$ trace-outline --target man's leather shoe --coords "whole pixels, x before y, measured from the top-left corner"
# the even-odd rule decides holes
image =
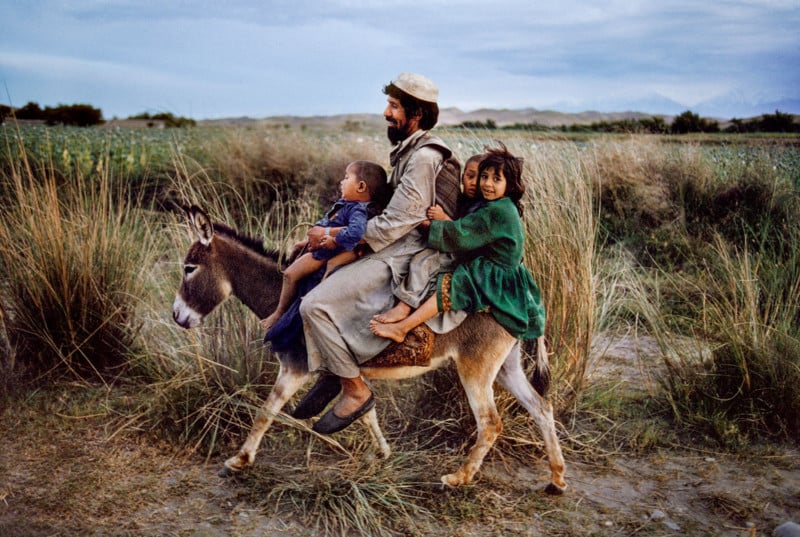
[[[312,428],[315,432],[322,434],[331,434],[342,430],[350,425],[356,420],[373,408],[375,403],[374,394],[371,394],[368,400],[358,409],[346,417],[342,417],[336,416],[333,409],[329,410],[319,421],[315,422]]]
[[[305,395],[297,405],[291,415],[297,419],[307,419],[317,415],[341,392],[341,382],[338,376],[329,374],[323,374],[318,379],[316,383]]]

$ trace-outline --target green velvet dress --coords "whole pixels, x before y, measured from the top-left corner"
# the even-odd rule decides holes
[[[463,261],[452,274],[439,275],[437,283],[437,303],[440,311],[463,310],[471,313],[487,311],[513,336],[524,339],[534,339],[544,334],[545,312],[540,291],[531,274],[522,263],[525,236],[523,226],[516,207],[511,199],[505,197],[487,203],[472,213],[456,221],[431,221],[428,241],[430,246],[445,252],[457,253]]]

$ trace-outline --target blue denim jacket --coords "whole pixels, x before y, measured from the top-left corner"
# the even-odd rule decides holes
[[[313,257],[318,260],[327,260],[344,251],[351,251],[362,238],[366,229],[370,202],[348,201],[339,198],[321,220],[317,221],[315,226],[332,227],[344,227],[335,237],[337,248],[330,250],[322,249],[312,252]]]

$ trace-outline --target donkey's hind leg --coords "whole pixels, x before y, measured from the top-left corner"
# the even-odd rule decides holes
[[[225,461],[224,466],[218,474],[224,478],[232,473],[242,471],[253,463],[258,448],[264,435],[273,422],[275,417],[288,400],[310,379],[311,375],[307,370],[299,370],[286,365],[281,361],[278,375],[274,385],[265,402],[258,412],[251,428],[249,435],[237,454]]]
[[[456,365],[459,376],[468,398],[469,403],[477,423],[477,435],[476,442],[470,451],[466,462],[454,473],[442,476],[441,481],[446,485],[453,487],[468,484],[480,468],[486,455],[502,431],[502,422],[496,407],[494,399],[493,383],[509,346],[504,346],[499,352],[493,349],[485,353],[470,353],[468,357],[461,356],[456,361]]]
[[[521,364],[520,347],[517,343],[508,355],[497,377],[498,383],[514,395],[517,399],[528,411],[541,431],[551,471],[551,482],[544,490],[549,494],[561,494],[566,490],[567,485],[564,479],[565,465],[558,438],[556,433],[552,406],[550,402],[534,390],[527,378]],[[542,377],[549,377],[546,350],[541,337],[538,348],[537,365]]]

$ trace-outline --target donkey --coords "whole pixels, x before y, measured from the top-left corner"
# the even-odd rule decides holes
[[[534,419],[542,434],[551,472],[551,482],[544,488],[547,494],[562,494],[566,489],[564,462],[554,423],[552,406],[545,396],[550,373],[543,338],[538,338],[537,373],[534,377],[535,390],[527,379],[521,364],[520,344],[487,313],[470,315],[453,331],[435,336],[430,366],[376,367],[362,363],[361,372],[365,379],[397,380],[418,376],[453,361],[477,423],[477,439],[464,464],[455,472],[441,477],[443,484],[453,487],[468,484],[479,469],[486,454],[501,433],[502,425],[494,400],[493,384],[495,380],[516,397]],[[221,224],[213,224],[205,212],[194,206],[187,210],[188,224],[198,239],[189,247],[183,266],[183,278],[173,305],[173,317],[176,323],[185,328],[197,327],[211,311],[233,294],[260,318],[266,317],[277,305],[282,277],[277,253],[265,251],[262,243]],[[311,379],[305,349],[301,347],[278,354],[279,372],[273,388],[257,414],[249,435],[237,454],[226,461],[220,475],[241,471],[253,464],[256,452],[265,433],[286,402]],[[391,450],[379,426],[374,407],[362,418],[385,458]]]

